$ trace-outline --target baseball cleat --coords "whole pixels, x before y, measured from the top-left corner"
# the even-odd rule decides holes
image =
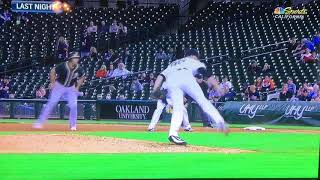
[[[150,132],[154,132],[155,130],[155,128],[151,128],[147,130]]]
[[[36,123],[32,125],[32,128],[35,129],[42,129],[43,127],[43,125],[39,123]]]
[[[187,144],[184,140],[177,136],[169,136],[169,138],[168,138],[170,142],[171,142],[177,145],[186,145]]]
[[[224,122],[220,122],[216,124],[216,126],[218,130],[218,131],[222,132],[226,135],[228,135],[229,131],[229,129],[228,125]]]
[[[77,131],[77,128],[75,127],[71,127],[70,130],[73,131]]]
[[[193,130],[190,126],[190,128],[185,128],[184,131],[189,132],[193,132]]]

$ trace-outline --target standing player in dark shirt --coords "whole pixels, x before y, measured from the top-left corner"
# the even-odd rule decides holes
[[[51,82],[50,86],[52,90],[47,104],[43,109],[39,118],[33,126],[35,128],[42,128],[42,124],[47,120],[50,113],[59,101],[62,96],[66,95],[66,96],[70,110],[69,120],[70,126],[70,130],[74,131],[76,130],[77,114],[77,98],[80,94],[79,90],[85,79],[85,73],[83,69],[79,65],[80,56],[79,53],[73,52],[69,56],[68,61],[63,63],[59,64],[51,70],[50,75],[50,82]]]

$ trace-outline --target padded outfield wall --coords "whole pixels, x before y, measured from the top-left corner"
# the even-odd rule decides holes
[[[233,101],[222,103],[214,103],[214,104],[228,122],[232,124],[275,124],[298,125],[320,126],[320,103],[314,102],[304,102],[260,101],[245,101],[241,102]],[[149,121],[156,107],[156,101],[130,100],[121,101],[117,100],[106,100],[94,101],[78,100],[78,119],[95,119],[100,120],[109,119],[142,121]],[[33,119],[38,117],[41,111],[41,109],[48,100],[20,99],[0,99],[0,118],[28,118]],[[69,110],[67,103],[65,101],[61,101],[56,107],[50,117],[53,119],[67,119]],[[201,111],[197,104],[193,103],[188,106],[188,110],[190,121],[201,121],[202,118]],[[171,115],[165,108],[162,118],[165,121],[170,121]]]

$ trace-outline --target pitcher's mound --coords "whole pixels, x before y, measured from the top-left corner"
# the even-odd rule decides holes
[[[252,152],[254,151],[224,148],[213,148],[198,146],[179,146],[166,143],[159,143],[147,141],[127,139],[104,137],[86,136],[71,134],[38,134],[34,135],[6,135],[0,136],[0,153],[145,153],[164,152],[168,153],[173,152],[198,152],[221,153],[235,153]]]

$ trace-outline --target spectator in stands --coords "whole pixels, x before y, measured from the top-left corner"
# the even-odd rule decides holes
[[[118,60],[119,59],[117,55],[113,50],[114,49],[110,49],[105,53],[104,58],[106,64],[115,64]]]
[[[9,78],[7,77],[6,76],[3,80],[3,81],[0,85],[1,85],[0,88],[0,98],[9,98],[10,91],[11,87],[11,82]]]
[[[319,54],[320,50],[320,32],[319,32],[314,36],[312,41],[315,47],[317,48]]]
[[[299,44],[297,41],[298,40],[294,37],[293,37],[289,39],[288,52],[290,53],[294,53],[294,52]]]
[[[158,52],[155,54],[155,58],[157,61],[166,59],[167,57],[167,56],[163,49],[161,47]]]
[[[308,40],[305,38],[304,37],[301,41],[301,43],[299,44],[294,52],[293,56],[301,55],[301,54],[305,53],[307,49],[311,50],[312,53],[315,49],[315,48],[312,42]]]
[[[46,94],[46,90],[44,86],[40,86],[37,90],[36,93],[36,98],[40,98],[41,99],[45,98]]]
[[[87,28],[87,33],[88,35],[92,35],[93,33],[97,33],[97,26],[93,24],[95,23],[92,21],[90,21],[90,24]]]
[[[120,22],[119,25],[119,37],[121,41],[124,41],[126,38],[128,32],[127,27]]]
[[[102,21],[100,26],[98,30],[99,31],[98,36],[97,48],[99,49],[99,52],[105,52],[108,47],[107,39],[106,35],[109,29],[110,28],[106,25],[105,21]]]
[[[237,94],[233,91],[232,87],[233,89],[233,86],[231,82],[229,81],[227,77],[224,77],[222,80],[222,84],[221,82],[220,86],[224,91],[223,101],[228,101],[233,100],[236,95]]]
[[[96,48],[95,47],[91,47],[90,50],[90,51],[89,55],[91,59],[97,60],[98,56],[98,53]]]
[[[96,73],[96,77],[99,78],[105,78],[107,74],[107,70],[105,65],[102,65],[98,71]]]
[[[117,47],[118,43],[117,36],[119,32],[119,27],[116,20],[113,20],[113,21],[110,27],[109,26],[110,42],[110,48],[117,48],[118,46]]]
[[[320,93],[316,98],[312,99],[312,101],[319,102],[320,102]]]
[[[102,100],[103,96],[102,94],[97,94],[97,100]]]
[[[134,78],[131,84],[130,89],[131,91],[138,92],[142,92],[143,88],[142,84],[140,83],[138,77],[134,77]]]
[[[310,51],[311,49],[311,52],[315,51],[315,47],[313,43],[306,38],[303,38],[301,41],[305,47],[305,50],[307,47]]]
[[[307,83],[305,83],[301,86],[300,87],[298,91],[302,91],[301,92],[305,90],[308,90],[309,88],[309,84]]]
[[[113,20],[113,21],[110,27],[109,28],[109,33],[114,34],[118,34],[119,28],[119,27],[116,20]]]
[[[56,48],[57,50],[57,55],[58,63],[63,62],[66,58],[68,54],[68,50],[69,46],[66,40],[63,36],[60,36],[58,40]]]
[[[293,82],[293,79],[289,77],[287,81],[288,87],[288,92],[289,92],[294,95],[295,95],[297,91],[297,87],[296,86]]]
[[[88,56],[90,52],[90,48],[93,46],[94,42],[94,37],[90,34],[87,33],[87,31],[84,35],[84,41],[82,42],[81,57],[86,57]]]
[[[106,77],[113,77],[114,71],[114,66],[115,65],[111,64],[109,65],[109,69],[106,75]]]
[[[209,87],[208,94],[209,92],[208,99],[215,102],[216,102],[220,100],[220,98],[224,96],[225,94],[225,89],[221,88],[221,83],[220,85],[219,77],[215,76],[214,76],[216,80],[218,83],[217,82],[217,87]]]
[[[250,76],[251,75],[256,75],[260,73],[261,69],[261,68],[256,61],[252,61],[248,68],[247,69],[247,70]]]
[[[143,84],[148,83],[148,79],[146,73],[144,72],[140,75],[139,79],[139,83],[140,82]]]
[[[266,75],[262,83],[262,92],[264,92],[273,91],[275,88],[275,84],[272,78],[271,78],[267,75]]]
[[[108,27],[105,22],[106,21],[102,21],[101,23],[101,27],[99,28],[99,32],[100,36],[108,32]]]
[[[119,63],[118,66],[118,68],[114,70],[114,72],[112,76],[113,77],[117,77],[122,76],[122,78],[126,78],[128,74],[132,73],[125,68],[125,64],[123,63]]]
[[[301,54],[301,56],[300,60],[304,63],[310,63],[315,62],[315,61],[317,57],[316,53],[315,51],[311,53],[311,50],[307,48],[304,53]]]
[[[308,90],[304,88],[302,88],[298,91],[297,96],[298,100],[301,101],[311,101],[311,98],[308,96],[309,94]]]
[[[106,100],[111,100],[112,98],[111,94],[109,92],[106,96]]]
[[[255,80],[254,86],[255,85],[258,91],[261,91],[262,89],[262,79],[263,78],[259,77]]]
[[[106,53],[105,51],[104,58],[105,63],[109,64],[110,62],[110,60],[113,55],[114,54],[113,49],[109,49]]]
[[[254,85],[250,85],[247,89],[246,93],[248,101],[259,101],[260,99],[260,95],[259,91],[257,91],[256,87]]]
[[[128,48],[125,48],[125,50],[122,55],[122,59],[121,57],[123,63],[127,64],[128,63],[132,61],[132,54],[131,56],[130,52]]]
[[[314,86],[310,86],[309,91],[309,96],[308,94],[309,99],[313,100],[317,98],[319,95],[320,94],[319,89],[319,85],[317,84],[312,85]]]
[[[150,73],[148,79],[148,83],[151,85],[149,86],[154,86],[155,81],[156,79],[153,73]]]
[[[176,60],[176,54],[174,48],[171,47],[169,50],[167,57],[170,62]]]
[[[281,90],[279,97],[279,100],[282,101],[286,101],[290,100],[293,96],[293,95],[289,90],[288,92],[289,87],[288,89],[288,84],[284,83]]]
[[[268,75],[272,72],[271,67],[268,63],[265,63],[262,69],[263,76],[264,75]]]
[[[222,82],[220,85],[221,85],[221,87],[225,88],[223,89],[228,89],[228,90],[232,88],[233,88],[233,86],[231,82],[229,81],[227,77],[223,77]]]

